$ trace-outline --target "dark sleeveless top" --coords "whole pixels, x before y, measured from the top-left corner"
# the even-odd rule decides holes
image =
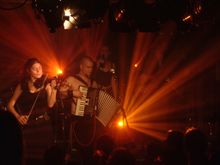
[[[27,90],[22,89],[24,90],[23,91],[17,102],[18,103],[19,111],[17,111],[23,115],[28,115],[35,100],[38,94],[40,94],[39,95],[33,110],[31,116],[29,117],[28,124],[24,126],[23,132],[24,148],[24,158],[25,160],[30,159],[40,159],[42,160],[45,153],[47,149],[51,146],[52,146],[53,140],[53,135],[51,121],[49,118],[42,118],[48,111],[49,110],[47,102],[47,94],[45,88],[40,91],[35,93],[32,93]]]
[[[104,87],[107,87],[111,85],[111,83],[112,73],[110,72],[105,72],[99,69],[98,69],[96,73],[96,78],[95,79],[97,83]]]
[[[35,105],[31,116],[29,117],[31,118],[44,114],[47,110],[48,109],[47,102],[47,94],[45,89],[41,89],[43,90],[33,93],[29,92],[31,91],[25,90],[23,91],[17,102],[18,102],[19,112],[20,113],[23,115],[25,115],[29,114],[30,111],[38,94],[39,94],[38,98]],[[40,91],[40,95],[39,93]]]

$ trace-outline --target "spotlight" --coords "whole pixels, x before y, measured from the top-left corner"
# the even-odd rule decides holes
[[[84,22],[85,24],[85,17],[84,19],[86,12],[86,11],[82,9],[78,8],[65,8],[63,11],[63,25],[64,29],[70,29],[74,27],[74,28],[83,27],[81,26]]]
[[[125,15],[125,9],[121,9],[115,13],[115,21],[118,22],[122,21],[122,20]]]
[[[59,75],[63,74],[63,71],[62,70],[58,68],[57,71],[57,75]]]
[[[138,67],[138,63],[134,64],[134,67],[137,68]]]
[[[73,15],[74,11],[73,13],[73,9],[67,8],[68,9],[64,9],[64,16],[70,17],[69,16]]]
[[[193,7],[193,11],[195,15],[197,15],[201,14],[201,13],[203,9],[202,2],[200,1],[196,1]]]
[[[64,29],[70,29],[74,27],[78,27],[77,26],[79,19],[78,10],[80,9],[69,8],[65,8],[63,11],[63,25]]]
[[[123,128],[124,126],[124,121],[125,120],[121,119],[117,122],[117,126],[120,128]]]
[[[183,22],[192,22],[192,15],[188,15],[183,18],[182,19]]]
[[[129,15],[129,11],[124,3],[120,2],[116,2],[118,3],[112,3],[109,9],[109,25],[111,30],[116,31],[123,32],[127,32],[134,31],[135,29],[134,23],[132,18]]]
[[[78,20],[79,20],[79,16],[77,15],[75,16],[71,16],[69,17],[69,21],[73,24],[77,24]]]
[[[63,26],[65,30],[70,29],[74,26],[73,25],[70,21],[66,20],[63,22]]]
[[[32,2],[32,6],[36,15],[37,19],[43,19],[46,23],[50,31],[51,32],[55,32],[56,30],[57,29],[63,25],[64,29],[77,28],[85,28],[90,27],[91,22],[93,19],[98,23],[102,23],[102,19],[108,7],[108,1],[106,0],[95,0],[89,3],[86,1],[61,0],[60,0],[33,0]]]
[[[72,16],[66,17],[65,15],[63,25],[64,29],[70,29],[74,27],[77,28],[78,26],[79,21],[79,17],[77,14],[76,16]]]

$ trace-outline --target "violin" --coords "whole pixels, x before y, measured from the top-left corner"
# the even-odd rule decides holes
[[[56,76],[49,78],[48,75],[42,75],[41,78],[37,79],[34,83],[34,85],[37,89],[45,86],[49,83],[51,83],[51,81],[55,80],[57,85],[58,86],[63,80],[64,79],[60,76]]]

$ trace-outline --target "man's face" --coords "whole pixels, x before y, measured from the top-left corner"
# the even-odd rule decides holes
[[[90,77],[92,73],[94,64],[93,63],[93,62],[87,59],[85,59],[80,66],[81,72],[84,76]]]

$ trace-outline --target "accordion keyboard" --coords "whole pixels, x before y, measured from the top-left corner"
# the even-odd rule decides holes
[[[84,116],[86,106],[89,104],[89,99],[87,97],[88,92],[88,88],[84,86],[80,86],[79,89],[79,90],[82,94],[82,97],[78,99],[77,100],[76,106],[76,110],[74,115],[79,116]]]

